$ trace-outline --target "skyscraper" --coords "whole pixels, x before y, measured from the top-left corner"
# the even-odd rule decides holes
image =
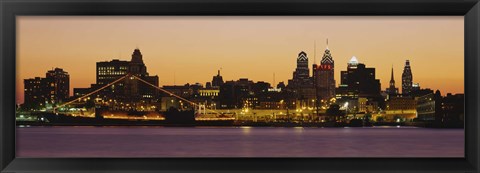
[[[364,97],[378,97],[380,94],[380,81],[377,79],[375,79],[375,68],[366,68],[365,64],[359,63],[355,56],[348,62],[347,71],[341,71],[341,86],[339,90],[341,96],[345,96],[353,98]]]
[[[315,74],[315,80],[317,87],[317,91],[320,98],[318,99],[321,99],[326,100],[334,97],[335,95],[335,89],[334,68],[334,61],[329,49],[328,48],[328,44],[327,47],[320,63],[320,66],[317,67]]]
[[[395,87],[395,82],[394,78],[393,65],[391,71],[391,76],[389,88],[386,89],[388,95],[390,96],[394,96],[398,94],[398,88]]]
[[[303,87],[307,86],[311,87],[312,86],[312,82],[310,77],[308,65],[308,58],[307,54],[303,51],[302,51],[298,54],[297,61],[297,66],[294,72],[293,73],[293,79],[289,81],[289,86],[298,88],[299,87]]]
[[[310,76],[308,65],[308,59],[307,55],[303,50],[298,54],[297,61],[297,66],[293,74],[293,79],[288,80],[287,90],[293,93],[292,99],[298,103],[294,105],[297,107],[310,107],[314,106],[314,102],[310,101],[317,98],[315,91],[315,87],[313,81],[314,78]]]
[[[410,93],[412,90],[413,79],[410,65],[409,60],[406,60],[405,66],[402,75],[402,94],[406,95],[410,94]]]

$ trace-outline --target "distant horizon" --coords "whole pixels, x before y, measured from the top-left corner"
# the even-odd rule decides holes
[[[158,75],[160,79],[160,86],[169,85],[180,85],[210,82],[220,68],[224,81],[237,80],[244,77],[255,82],[260,81],[268,82],[274,87],[280,82],[287,84],[296,66],[296,59],[299,52],[304,51],[308,54],[310,75],[312,74],[312,64],[319,64],[327,45],[326,40],[335,62],[335,85],[340,84],[340,71],[346,70],[346,65],[352,56],[356,56],[359,62],[376,69],[376,77],[381,83],[381,91],[389,86],[391,68],[393,67],[396,87],[401,91],[401,76],[406,59],[410,61],[413,75],[413,83],[419,83],[421,88],[428,88],[441,91],[442,95],[464,93],[464,50],[463,16],[425,17],[285,17],[126,17],[64,17],[52,16],[48,17],[22,16],[17,18],[18,29],[17,34],[17,82],[16,103],[23,103],[23,80],[36,77],[45,77],[45,73],[55,67],[64,69],[70,76],[70,96],[73,92],[73,88],[86,88],[95,83],[95,72],[96,62],[116,59],[130,61],[133,50],[139,47],[150,75]]]

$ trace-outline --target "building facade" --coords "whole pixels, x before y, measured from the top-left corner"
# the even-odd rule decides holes
[[[287,88],[288,92],[292,93],[292,98],[288,101],[294,103],[296,108],[309,107],[313,107],[315,106],[314,102],[311,102],[312,98],[313,100],[317,99],[316,88],[313,81],[313,77],[311,77],[309,73],[308,60],[308,55],[303,51],[298,54],[297,61],[297,66],[293,74],[293,78],[288,81]]]
[[[409,60],[406,60],[402,75],[402,94],[405,95],[409,95],[412,90],[413,78],[411,69]]]
[[[329,49],[327,48],[318,67],[315,63],[314,66],[314,74],[315,84],[318,96],[318,100],[328,100],[335,97],[335,89],[334,68],[334,61]]]
[[[25,100],[24,103],[24,107],[28,109],[34,109],[51,108],[61,103],[68,101],[69,97],[70,87],[70,78],[69,73],[60,68],[55,68],[55,69],[47,71],[45,78],[37,77],[30,79],[24,79],[24,96]]]

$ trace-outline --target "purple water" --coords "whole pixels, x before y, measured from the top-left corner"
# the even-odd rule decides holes
[[[17,127],[17,157],[464,157],[464,129],[441,129],[381,127],[369,128],[271,128],[253,127],[249,128],[227,127],[195,127],[187,128],[165,127]]]

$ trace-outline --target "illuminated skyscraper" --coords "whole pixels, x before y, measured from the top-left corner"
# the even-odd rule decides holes
[[[316,80],[315,80],[317,87],[317,91],[320,98],[319,99],[327,100],[332,98],[335,97],[335,89],[334,68],[334,61],[327,44],[327,49],[326,49],[321,61],[320,66],[317,67],[314,72]]]
[[[409,60],[406,60],[405,66],[402,75],[402,94],[406,95],[410,94],[410,93],[412,90],[413,79],[411,70]]]
[[[317,98],[315,92],[315,88],[313,80],[313,77],[310,76],[308,65],[308,59],[307,55],[303,50],[298,54],[297,61],[297,66],[293,74],[293,79],[288,80],[287,89],[293,93],[292,101],[298,102],[294,105],[298,108],[303,107],[314,107],[314,102],[310,101]]]
[[[302,51],[298,54],[297,61],[297,66],[294,72],[293,73],[293,79],[289,81],[289,85],[297,88],[300,87],[302,88],[306,86],[311,87],[313,83],[312,83],[309,72],[308,63],[308,59],[307,54],[303,51]]]

